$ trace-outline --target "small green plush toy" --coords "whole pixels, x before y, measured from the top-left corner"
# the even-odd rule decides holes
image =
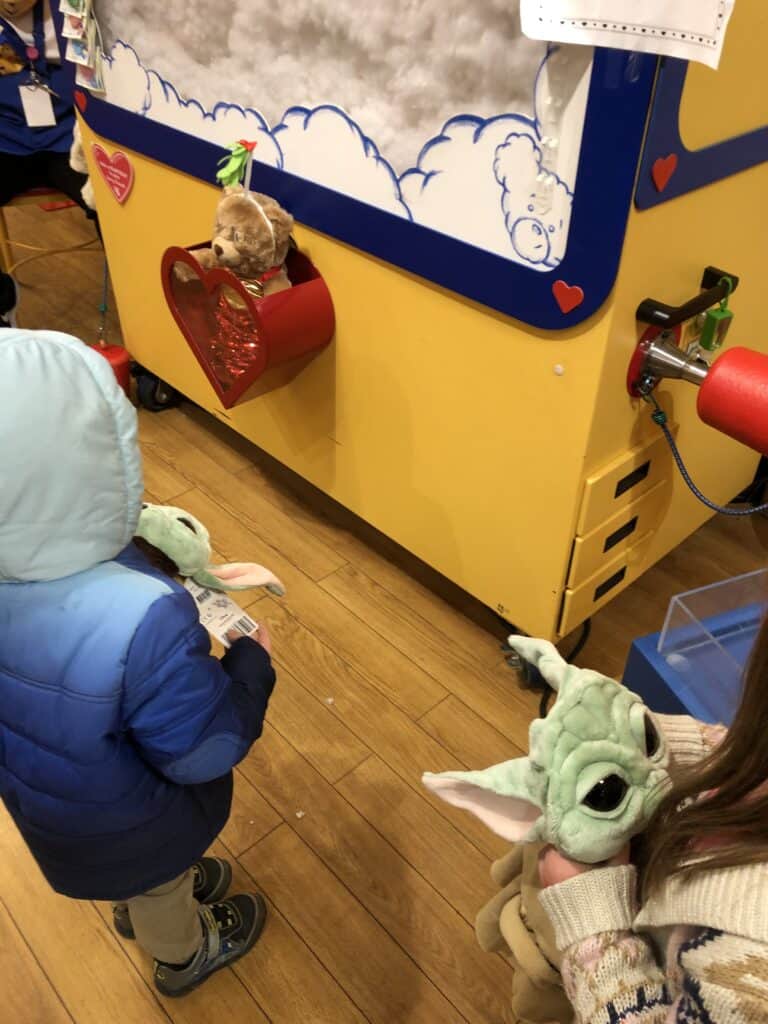
[[[253,563],[233,563],[215,566],[210,564],[211,550],[209,533],[203,524],[188,512],[178,507],[143,504],[136,535],[163,553],[176,565],[181,576],[189,577],[202,586],[215,590],[228,591],[246,590],[255,587],[263,587],[277,596],[284,596],[285,590],[279,579],[263,566]]]
[[[512,635],[508,644],[524,659],[533,664],[558,695],[547,717],[533,721],[529,734],[529,755],[479,771],[424,774],[424,785],[450,804],[469,810],[499,835],[513,842],[547,842],[572,860],[594,864],[608,860],[645,827],[668,787],[668,750],[660,728],[640,698],[611,678],[567,664],[550,642]]]

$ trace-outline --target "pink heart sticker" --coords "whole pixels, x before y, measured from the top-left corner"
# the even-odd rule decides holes
[[[134,167],[122,152],[118,151],[110,156],[98,143],[94,143],[92,147],[93,154],[102,176],[118,202],[123,205],[130,193],[134,182]]]

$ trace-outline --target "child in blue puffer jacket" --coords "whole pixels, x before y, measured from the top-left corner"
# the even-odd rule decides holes
[[[264,928],[265,904],[260,895],[225,896],[232,873],[226,861],[202,856],[229,818],[233,769],[260,734],[275,678],[267,648],[247,637],[235,641],[221,662],[213,657],[192,596],[153,566],[132,542],[143,498],[136,413],[121,391],[106,360],[79,341],[57,332],[0,330],[0,796],[54,890],[77,899],[113,900],[115,927],[155,957],[155,984],[165,995],[181,995],[250,950]]]

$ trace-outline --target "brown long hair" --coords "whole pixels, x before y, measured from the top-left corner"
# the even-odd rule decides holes
[[[760,628],[746,672],[741,702],[736,717],[725,738],[709,757],[677,779],[674,786],[655,814],[644,839],[643,887],[647,896],[656,891],[673,875],[690,876],[701,871],[768,860],[768,786],[757,792],[768,780],[768,620],[767,616]],[[722,841],[717,847],[701,854],[695,852],[695,844],[715,836]]]

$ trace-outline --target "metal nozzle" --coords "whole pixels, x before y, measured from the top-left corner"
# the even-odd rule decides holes
[[[657,379],[670,378],[682,379],[699,387],[706,378],[710,368],[708,363],[701,356],[689,355],[672,342],[659,339],[649,343],[646,350],[644,364],[642,368],[642,376]]]

